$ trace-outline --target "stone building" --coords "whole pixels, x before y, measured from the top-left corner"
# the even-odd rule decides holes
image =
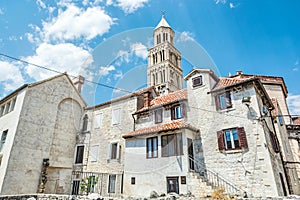
[[[181,65],[181,55],[174,42],[174,32],[163,16],[154,31],[154,46],[148,50],[148,86],[143,89],[94,106],[87,106],[79,94],[83,81],[82,77],[71,82],[67,75],[60,75],[41,82],[23,86],[0,101],[1,160],[0,181],[1,194],[10,194],[17,191],[21,193],[30,193],[39,191],[47,193],[59,193],[76,195],[96,193],[102,196],[116,197],[125,196],[144,197],[155,191],[160,194],[166,193],[191,194],[197,197],[209,196],[215,188],[224,188],[227,194],[255,197],[283,196],[300,193],[299,180],[300,175],[299,162],[299,126],[296,119],[291,123],[286,102],[287,88],[282,77],[248,75],[238,71],[236,75],[225,77],[219,77],[210,69],[195,68],[184,77]],[[40,188],[44,172],[48,173],[44,188]],[[28,189],[21,186],[32,183]],[[19,186],[9,184],[20,181]],[[30,160],[23,161],[29,155]],[[187,87],[183,88],[185,80]]]
[[[126,196],[147,196],[152,191],[163,193],[175,192],[181,194],[191,193],[197,196],[205,196],[210,194],[214,188],[223,187],[227,193],[232,194],[260,197],[269,196],[282,196],[294,193],[299,195],[299,183],[296,171],[287,167],[285,161],[293,161],[289,144],[287,130],[278,125],[289,113],[286,103],[287,91],[284,81],[281,77],[247,75],[240,72],[233,76],[227,77],[217,77],[211,69],[193,69],[185,78],[188,87],[183,90],[183,74],[181,66],[181,55],[174,45],[174,32],[163,16],[158,25],[154,30],[154,47],[148,50],[148,87],[135,93],[118,98],[86,109],[87,118],[90,125],[89,131],[84,134],[82,142],[85,152],[82,156],[81,168],[76,168],[73,177],[73,194],[81,193],[79,189],[79,181],[92,179],[88,192],[94,192],[110,196],[117,196],[122,194]],[[278,112],[279,105],[283,105],[280,112]],[[116,115],[118,120],[114,123]]]
[[[74,149],[76,142],[76,136],[79,130],[80,120],[84,112],[83,108],[87,105],[69,78],[66,74],[62,74],[43,81],[24,85],[0,101],[1,112],[0,123],[1,139],[0,194],[27,194],[39,192],[62,194],[70,194],[70,187],[71,175],[73,168]]]

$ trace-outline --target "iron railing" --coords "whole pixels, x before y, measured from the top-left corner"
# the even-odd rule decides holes
[[[220,188],[219,189],[223,188],[224,189],[226,194],[234,196],[246,196],[247,194],[248,193],[244,190],[240,188],[233,183],[227,180],[219,174],[218,173],[206,168],[202,163],[198,161],[191,157],[188,158],[191,160],[189,161],[194,163],[194,171],[206,182],[214,189]]]

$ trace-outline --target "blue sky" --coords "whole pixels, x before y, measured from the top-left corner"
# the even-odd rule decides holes
[[[60,0],[56,1],[44,0],[1,0],[0,5],[0,53],[73,75],[81,74],[88,80],[131,91],[146,86],[147,49],[153,45],[152,36],[152,31],[161,19],[161,10],[165,11],[165,17],[176,33],[176,45],[182,54],[184,75],[195,66],[203,68],[207,67],[212,69],[220,76],[226,76],[240,70],[248,74],[256,74],[278,76],[284,77],[289,91],[288,102],[293,114],[300,114],[300,88],[297,82],[300,77],[300,20],[300,1],[296,0],[152,0],[106,0],[82,1]],[[54,74],[36,67],[0,56],[0,98],[5,96],[23,84],[46,78]],[[123,92],[86,83],[83,94],[90,105],[101,103]]]

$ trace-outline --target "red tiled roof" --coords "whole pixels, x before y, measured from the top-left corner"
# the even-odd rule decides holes
[[[253,77],[248,78],[232,77],[228,77],[224,78],[220,78],[219,82],[217,84],[214,88],[213,90],[216,90],[227,87],[228,86],[234,85],[245,81],[248,80],[252,79]]]
[[[144,107],[137,111],[136,113],[138,113],[150,109],[148,108],[153,108],[169,104],[169,103],[176,102],[182,100],[187,99],[188,94],[186,89],[181,89],[183,90],[176,91],[172,93],[165,95],[157,97],[150,101],[150,106],[148,107]]]
[[[270,76],[254,75],[242,74],[238,74],[240,75],[236,75],[228,77],[220,78],[220,80],[213,90],[213,91],[217,90],[233,85],[240,83],[241,83],[244,81],[248,81],[248,80],[257,78],[258,79],[263,83],[270,83],[281,84],[282,87],[285,95],[287,96],[288,93],[287,88],[284,81],[282,77]]]
[[[177,129],[181,129],[186,128],[194,131],[198,131],[198,129],[194,128],[194,127],[187,123],[182,120],[177,120],[167,124],[162,124],[162,125],[145,128],[130,132],[124,135],[123,134],[123,138],[128,138],[132,137],[139,136],[156,133],[162,132],[169,131]]]

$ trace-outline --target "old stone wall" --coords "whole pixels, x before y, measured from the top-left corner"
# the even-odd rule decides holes
[[[24,100],[21,114],[20,114],[18,127],[15,137],[10,159],[8,165],[1,194],[13,194],[17,191],[20,194],[37,192],[39,183],[43,159],[49,157],[49,168],[53,168],[48,175],[49,180],[53,180],[56,176],[55,187],[46,192],[55,192],[63,191],[60,193],[68,194],[70,189],[70,177],[72,170],[72,165],[74,154],[75,141],[76,135],[79,130],[79,120],[82,114],[85,104],[78,93],[75,89],[65,74],[36,84],[34,84],[29,87]],[[62,169],[69,169],[69,176],[62,172],[58,177],[54,171]]]

